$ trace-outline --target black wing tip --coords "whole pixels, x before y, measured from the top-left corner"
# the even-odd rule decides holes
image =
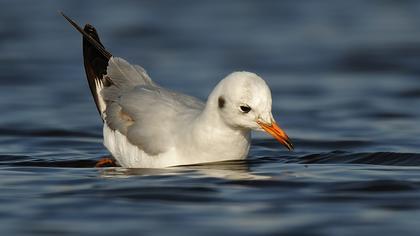
[[[91,92],[98,110],[100,114],[102,119],[103,119],[102,113],[105,108],[101,106],[100,100],[102,99],[100,94],[98,94],[97,87],[97,82],[105,83],[104,74],[105,76],[108,64],[109,59],[113,56],[105,49],[100,40],[99,36],[95,28],[91,25],[87,24],[82,28],[73,20],[66,15],[61,11],[60,14],[78,31],[82,34],[83,42],[83,57],[86,76]]]
[[[112,54],[107,51],[104,47],[99,41],[99,38],[96,29],[92,25],[88,24],[85,25],[84,29],[81,28],[76,22],[66,15],[61,11],[58,12],[78,31],[82,34],[84,39],[89,42],[92,46],[96,48],[97,51],[101,54],[107,59],[109,60],[112,56]]]
[[[84,30],[84,31],[90,34],[92,33],[97,34],[97,32],[96,28],[92,25],[88,23],[86,25],[85,23]]]
[[[102,118],[102,113],[105,108],[101,106],[101,96],[97,90],[97,82],[100,81],[104,86],[106,81],[104,77],[106,73],[108,65],[109,57],[105,56],[102,52],[98,47],[105,49],[102,44],[100,40],[99,36],[95,28],[91,24],[86,24],[83,29],[86,34],[95,41],[95,45],[87,37],[83,37],[83,57],[86,75],[90,88],[98,110]]]
[[[58,13],[64,17],[67,17],[63,11],[61,10],[57,10]]]
[[[85,24],[84,28],[82,29],[92,38],[105,50],[105,48],[102,43],[97,32],[96,28],[93,26],[89,24]],[[83,42],[86,42],[87,45],[92,46],[103,55],[98,48],[87,39],[85,38],[83,38]],[[104,55],[107,60],[108,60],[111,58]]]

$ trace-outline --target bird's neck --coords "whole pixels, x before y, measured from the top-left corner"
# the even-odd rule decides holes
[[[202,147],[202,150],[209,150],[209,155],[218,155],[227,159],[241,159],[245,158],[248,152],[250,144],[250,129],[242,129],[233,127],[226,124],[217,109],[218,109],[217,98],[210,96],[208,100],[205,108],[195,121],[193,127],[194,136],[197,139],[192,141],[198,146]]]
[[[220,130],[220,131],[229,133],[233,132],[235,133],[242,130],[235,129],[235,128],[228,125],[223,119],[219,111],[218,102],[218,98],[220,94],[221,86],[221,82],[220,82],[209,96],[207,100],[205,108],[197,119],[199,123],[204,124],[210,129]]]

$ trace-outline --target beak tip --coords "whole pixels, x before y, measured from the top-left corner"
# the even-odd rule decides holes
[[[294,146],[289,139],[287,139],[286,144],[285,146],[289,149],[288,150],[292,152],[292,150],[293,152],[295,147]]]
[[[289,151],[293,151],[294,150],[294,146],[285,132],[274,122],[270,124],[262,123],[264,122],[257,121],[257,122],[263,130],[270,134],[288,149]]]

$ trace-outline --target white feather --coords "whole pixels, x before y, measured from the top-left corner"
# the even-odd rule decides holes
[[[105,111],[106,109],[106,104],[101,94],[101,92],[104,86],[101,80],[95,79],[94,82],[95,80],[96,91],[96,95],[98,99],[99,104],[98,104],[100,111],[100,112],[102,119],[105,119],[106,117]]]

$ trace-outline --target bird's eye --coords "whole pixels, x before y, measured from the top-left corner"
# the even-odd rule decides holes
[[[250,107],[247,105],[241,105],[240,108],[241,111],[245,113],[247,113],[251,111],[251,107]]]

